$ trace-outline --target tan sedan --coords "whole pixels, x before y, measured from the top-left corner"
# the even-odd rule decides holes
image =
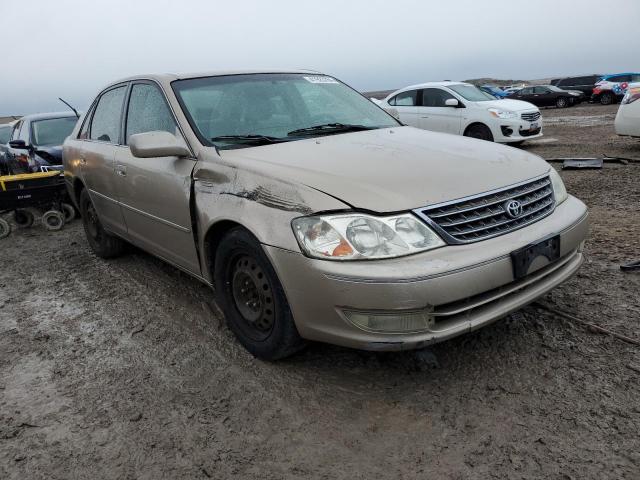
[[[305,71],[236,71],[189,75],[149,75],[119,80],[101,91],[64,146],[65,179],[82,213],[89,246],[102,258],[121,254],[126,241],[135,244],[212,286],[232,332],[249,351],[260,358],[277,359],[292,354],[309,339],[369,350],[397,350],[419,347],[479,328],[535,300],[574,274],[583,261],[582,247],[588,228],[586,205],[567,193],[559,174],[542,159],[523,151],[478,140],[420,130],[403,125],[373,103],[331,76]]]

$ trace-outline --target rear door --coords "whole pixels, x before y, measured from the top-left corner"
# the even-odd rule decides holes
[[[418,103],[418,90],[409,90],[411,91],[402,92],[390,99],[388,103],[398,111],[399,118],[402,123],[419,128],[417,101]]]
[[[154,131],[167,131],[186,143],[163,92],[155,82],[137,81],[132,84],[129,96],[124,128],[124,146],[116,151],[115,166],[119,200],[127,228],[127,235],[130,240],[153,253],[195,274],[201,273],[194,239],[190,206],[191,190],[191,174],[196,162],[195,158],[162,157],[152,158],[135,158],[127,145],[130,135]]]
[[[533,88],[533,97],[538,101],[537,105],[543,106],[547,106],[554,105],[557,97],[560,95],[555,92],[551,91],[545,87],[539,86]]]
[[[420,105],[418,108],[418,119],[420,128],[433,131],[454,134],[460,134],[462,112],[463,108],[449,107],[445,105],[446,99],[456,99],[453,95],[443,89],[437,88],[427,88],[422,90],[420,97]]]
[[[85,186],[88,190],[94,206],[104,227],[108,230],[121,236],[126,233],[123,218],[117,201],[116,182],[114,167],[115,152],[122,147],[120,138],[122,117],[127,88],[127,84],[121,84],[107,90],[101,94],[91,116],[87,118],[80,131],[79,138],[70,143],[70,149],[71,161],[76,161],[80,166],[80,175]]]

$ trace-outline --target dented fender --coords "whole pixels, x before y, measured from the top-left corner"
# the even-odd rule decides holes
[[[263,172],[231,165],[218,156],[212,155],[200,158],[193,171],[193,213],[198,232],[197,239],[203,267],[209,264],[205,239],[210,229],[220,222],[231,221],[240,224],[252,233],[261,243],[275,247],[296,252],[300,250],[291,228],[291,221],[295,218],[323,211],[348,209],[350,206],[329,195],[308,186],[272,177]],[[203,276],[210,280],[210,273],[203,268]]]

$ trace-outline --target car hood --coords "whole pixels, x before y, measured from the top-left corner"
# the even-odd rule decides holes
[[[539,108],[534,105],[525,101],[503,98],[505,99],[498,99],[490,101],[474,102],[475,105],[480,108],[498,108],[503,110],[507,110],[516,112],[533,109],[536,110]]]
[[[245,168],[275,178],[297,184],[303,184],[332,196],[353,207],[381,213],[401,211],[460,198],[511,185],[549,172],[549,165],[541,158],[518,149],[460,136],[431,132],[410,127],[399,127],[320,137],[272,145],[220,151],[222,158],[237,168]]]

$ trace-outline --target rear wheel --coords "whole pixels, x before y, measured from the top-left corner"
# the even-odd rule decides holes
[[[0,239],[4,238],[9,236],[11,232],[11,225],[5,220],[1,218],[0,219]]]
[[[473,124],[467,128],[464,135],[468,137],[475,138],[488,141],[494,141],[493,136],[490,129],[486,125],[482,124]]]
[[[35,219],[34,214],[29,210],[23,209],[19,209],[14,212],[14,220],[17,225],[22,228],[27,228],[33,225]]]
[[[565,108],[569,106],[569,102],[567,98],[565,97],[560,97],[556,100],[556,104],[557,108]]]
[[[216,299],[224,314],[229,327],[244,347],[256,357],[267,360],[277,360],[291,355],[304,347],[305,343],[298,333],[282,287],[271,264],[264,253],[260,244],[251,234],[242,228],[235,228],[225,235],[218,246],[215,257],[214,278]]]
[[[106,232],[103,228],[87,190],[83,189],[80,196],[80,206],[83,224],[88,243],[95,254],[102,258],[113,258],[123,253],[126,244],[120,239]]]
[[[609,105],[613,103],[614,101],[614,96],[612,92],[605,92],[601,94],[600,99],[600,103],[603,105]]]

